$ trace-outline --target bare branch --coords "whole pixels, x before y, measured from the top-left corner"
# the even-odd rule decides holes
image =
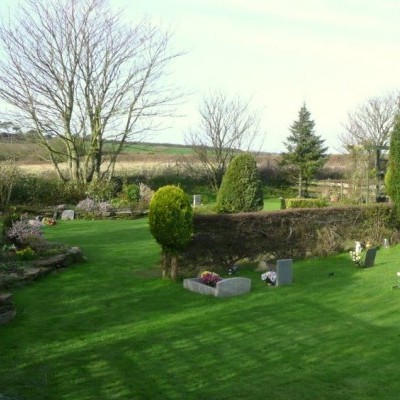
[[[346,148],[359,145],[368,146],[385,146],[389,145],[390,135],[394,125],[394,117],[399,111],[399,94],[393,93],[386,96],[370,98],[363,104],[353,111],[348,113],[348,121],[344,126],[345,132],[341,136],[342,145]]]
[[[255,139],[259,132],[259,118],[257,113],[251,109],[249,102],[242,101],[239,97],[229,98],[223,92],[217,91],[215,92],[210,92],[208,96],[204,98],[199,107],[200,120],[199,127],[194,130],[190,130],[185,136],[185,143],[191,146],[200,164],[207,174],[214,189],[218,190],[227,166],[233,157],[240,151],[249,151],[254,143]]]
[[[52,144],[53,137],[62,140],[69,167],[69,179],[86,182],[92,179],[99,179],[106,173],[113,170],[112,166],[127,141],[137,140],[137,132],[147,132],[152,129],[154,117],[170,115],[173,104],[180,95],[177,91],[171,92],[164,80],[166,68],[173,59],[182,54],[177,52],[170,52],[171,33],[162,31],[144,20],[133,27],[124,25],[118,15],[111,13],[104,0],[25,0],[14,21],[3,22],[0,28],[0,41],[5,56],[0,60],[0,97],[15,107],[24,118],[30,121],[42,143],[50,153],[56,152]],[[103,155],[104,142],[117,140],[112,156],[106,159]],[[50,156],[57,168],[55,153]]]

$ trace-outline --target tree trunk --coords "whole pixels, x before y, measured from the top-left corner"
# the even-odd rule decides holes
[[[302,197],[302,173],[300,170],[298,180],[298,197]]]
[[[171,268],[171,256],[169,253],[163,252],[162,263],[162,278],[168,278],[169,272]]]
[[[173,281],[176,281],[178,274],[179,267],[178,264],[178,258],[176,255],[172,255],[174,256],[171,256],[171,263],[170,276]]]

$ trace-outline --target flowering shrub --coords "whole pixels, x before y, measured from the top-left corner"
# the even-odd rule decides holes
[[[98,205],[98,209],[100,213],[105,213],[114,212],[115,210],[114,206],[109,202],[107,201],[103,201],[105,202],[99,202]]]
[[[217,273],[208,271],[203,271],[200,275],[200,279],[202,280],[204,284],[211,285],[215,285],[219,280],[220,282],[221,278]]]
[[[16,242],[21,244],[25,244],[32,240],[38,240],[38,241],[42,240],[43,233],[40,227],[34,225],[30,225],[27,221],[15,221],[12,225],[6,232],[6,236]]]
[[[17,259],[22,260],[32,260],[38,257],[36,253],[32,248],[28,247],[25,248],[20,250],[17,250],[15,254],[16,254]]]
[[[85,212],[92,212],[98,210],[98,206],[96,202],[92,199],[90,198],[86,198],[78,203],[76,207],[78,209]]]

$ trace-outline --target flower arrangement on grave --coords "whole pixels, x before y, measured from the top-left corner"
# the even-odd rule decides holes
[[[274,286],[276,283],[276,272],[274,271],[267,271],[261,275],[261,278],[264,282],[270,286]]]
[[[215,286],[217,282],[218,282],[222,279],[217,273],[209,271],[204,271],[200,274],[200,278],[204,284],[212,286]]]
[[[359,253],[355,251],[350,251],[350,256],[353,262],[359,267],[363,266],[362,265],[361,257],[361,253]]]
[[[392,287],[394,288],[392,289],[399,289],[400,287],[400,272],[397,272],[396,274],[398,278],[398,283]]]
[[[43,224],[44,224],[48,226],[52,226],[56,224],[56,220],[52,218],[48,218],[46,217],[42,219]]]
[[[362,265],[361,257],[361,253],[363,249],[363,245],[360,241],[356,241],[355,244],[355,250],[350,251],[350,256],[352,260],[357,266],[357,267],[361,267]]]

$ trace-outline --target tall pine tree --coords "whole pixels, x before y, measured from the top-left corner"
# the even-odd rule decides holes
[[[324,140],[314,133],[315,122],[311,119],[311,115],[305,104],[300,108],[298,120],[294,121],[290,128],[291,134],[285,143],[287,151],[282,154],[281,165],[287,166],[296,174],[298,186],[298,196],[303,197],[303,187],[305,197],[308,197],[308,188],[310,181],[315,175],[319,168],[323,166],[327,160],[326,152],[328,148],[324,146]]]

